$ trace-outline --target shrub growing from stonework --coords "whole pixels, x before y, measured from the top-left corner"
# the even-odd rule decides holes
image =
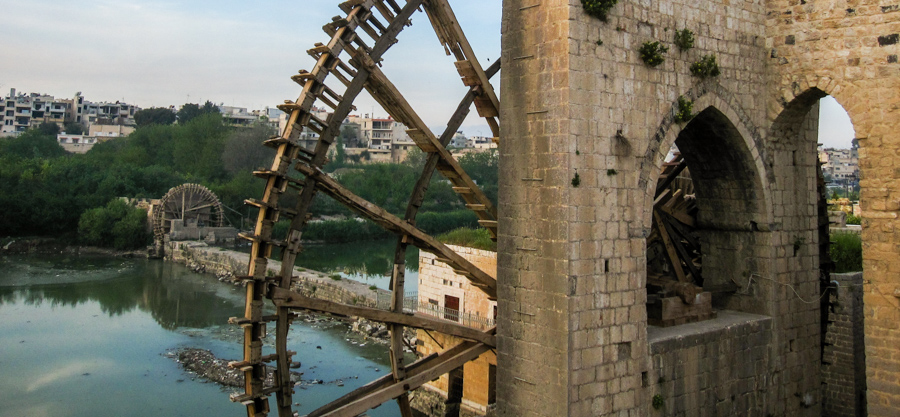
[[[674,43],[681,51],[685,51],[691,49],[694,45],[694,36],[693,32],[686,28],[684,29],[675,31]]]
[[[581,0],[584,9],[587,14],[591,16],[596,17],[605,22],[606,21],[608,12],[614,7],[618,0]]]
[[[690,65],[690,71],[692,75],[702,78],[715,77],[719,75],[720,71],[715,55],[704,55],[699,61],[697,61]]]
[[[663,63],[666,59],[662,56],[668,51],[668,47],[661,45],[659,41],[649,42],[644,42],[639,50],[643,62],[649,66],[655,67]]]

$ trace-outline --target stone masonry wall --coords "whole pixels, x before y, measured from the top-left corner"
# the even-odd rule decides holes
[[[864,340],[863,304],[863,274],[859,273],[831,274],[832,280],[837,283],[837,287],[830,297],[831,308],[828,313],[828,321],[823,356],[822,375],[824,394],[823,410],[826,415],[836,417],[853,417],[866,415],[865,361]]]
[[[789,129],[813,102],[824,95],[833,95],[849,114],[860,145],[861,206],[862,210],[863,265],[866,275],[864,290],[868,411],[873,416],[896,415],[900,408],[900,355],[896,348],[900,335],[900,302],[892,295],[899,287],[900,253],[900,217],[900,172],[897,165],[897,155],[900,150],[900,132],[897,128],[900,112],[900,9],[898,1],[845,0],[812,0],[808,1],[777,0],[767,2],[766,40],[769,89],[766,100],[769,121],[773,127],[771,141],[791,141]]]
[[[510,416],[609,415],[642,417],[650,414],[652,393],[640,378],[651,367],[645,312],[646,238],[649,231],[655,181],[670,145],[680,139],[696,152],[685,156],[692,174],[708,181],[698,191],[711,261],[719,270],[712,279],[741,282],[745,289],[733,306],[774,316],[771,325],[772,358],[760,372],[771,374],[771,389],[757,395],[773,415],[817,415],[820,411],[818,375],[797,381],[803,370],[818,366],[818,321],[813,310],[793,298],[792,287],[807,300],[817,295],[815,247],[814,224],[795,221],[814,205],[813,161],[804,152],[780,154],[796,159],[773,161],[767,141],[766,3],[757,0],[744,2],[618,1],[605,22],[585,14],[579,1],[540,1],[508,0],[504,2],[501,99],[500,196],[498,363],[498,414]],[[707,54],[715,54],[723,73],[714,79],[702,80],[689,74],[690,64]],[[659,41],[670,48],[664,63],[654,68],[642,63],[638,50],[643,42]],[[680,95],[694,101],[696,120],[686,124],[674,123],[674,107]],[[692,29],[696,40],[694,49],[681,52],[672,43],[675,29]],[[799,182],[800,196],[792,190],[774,195],[772,189],[778,177]],[[715,164],[722,156],[735,164]]]
[[[437,260],[436,255],[420,250],[419,263],[419,270],[418,297],[420,303],[427,303],[431,300],[436,302],[438,306],[444,307],[445,294],[456,297],[460,300],[459,311],[487,319],[493,320],[494,309],[497,303],[488,299],[482,291],[472,285],[468,279],[455,273],[451,267],[444,263]],[[495,252],[453,245],[447,246],[491,276],[496,276],[497,260]]]
[[[773,320],[768,317],[730,311],[720,311],[717,319],[668,328],[650,328],[649,335],[652,370],[644,382],[653,395],[649,400],[652,406],[647,415],[682,416],[763,416],[770,415],[771,406],[767,392],[774,382],[767,373],[773,359],[769,347],[772,342]]]
[[[201,242],[167,242],[166,256],[176,262],[183,263],[196,271],[212,273],[221,279],[232,279],[237,276],[246,275],[249,258],[248,254],[216,247],[211,247]],[[298,278],[294,289],[307,296],[351,304],[375,306],[378,300],[390,300],[390,292],[381,289],[372,290],[365,284],[350,280],[335,280],[323,273],[296,267],[294,273]],[[280,271],[280,261],[269,260],[267,267],[273,276]]]

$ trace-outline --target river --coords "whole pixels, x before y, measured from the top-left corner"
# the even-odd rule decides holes
[[[23,255],[0,257],[0,405],[0,416],[60,417],[103,416],[246,416],[245,407],[227,400],[232,388],[222,388],[185,372],[167,353],[182,347],[207,348],[219,357],[230,360],[241,358],[241,328],[226,324],[228,317],[242,315],[244,304],[243,290],[173,263],[156,260],[93,257],[62,255]],[[348,332],[345,324],[328,321],[307,324],[298,320],[292,328],[288,349],[298,352],[294,359],[302,362],[303,380],[323,380],[323,384],[297,386],[294,410],[302,415],[343,394],[389,372],[387,347],[361,340]],[[393,416],[399,412],[392,401],[368,413],[372,416]]]
[[[305,244],[302,251],[298,254],[295,264],[296,266],[330,274],[337,274],[344,278],[350,279],[383,289],[389,290],[390,276],[393,266],[393,259],[398,239],[385,239],[383,240],[341,243]],[[405,280],[405,293],[417,291],[418,275],[418,263],[419,249],[410,245],[407,249]],[[249,246],[245,245],[238,249],[249,253]],[[275,259],[281,259],[276,251]]]

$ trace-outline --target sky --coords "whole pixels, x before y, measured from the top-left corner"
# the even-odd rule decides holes
[[[300,69],[311,70],[315,61],[305,53],[316,43],[329,41],[321,27],[343,12],[338,8],[339,0],[258,0],[253,2],[232,0],[84,0],[73,2],[54,0],[0,0],[3,18],[0,25],[0,94],[5,96],[11,87],[22,93],[39,92],[62,98],[81,92],[90,102],[123,101],[145,108],[206,102],[258,110],[296,99],[302,89],[289,78]],[[466,91],[456,72],[452,57],[446,56],[423,12],[412,17],[413,25],[400,33],[399,42],[384,56],[383,70],[431,128],[442,129]],[[501,0],[452,0],[453,9],[484,68],[499,57]],[[833,102],[821,105],[820,141],[827,147],[848,148],[853,132],[846,114]],[[468,135],[490,135],[488,127],[473,110],[461,129]],[[356,102],[359,114],[387,115],[365,92]],[[499,92],[499,76],[492,83]]]

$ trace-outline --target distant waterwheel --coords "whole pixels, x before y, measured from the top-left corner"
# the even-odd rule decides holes
[[[185,225],[217,227],[223,227],[224,215],[223,207],[216,195],[204,186],[197,184],[184,184],[171,188],[163,197],[159,205],[155,210],[153,222],[154,228],[154,236],[157,241],[162,241],[165,234],[169,233],[173,220],[183,220]]]

